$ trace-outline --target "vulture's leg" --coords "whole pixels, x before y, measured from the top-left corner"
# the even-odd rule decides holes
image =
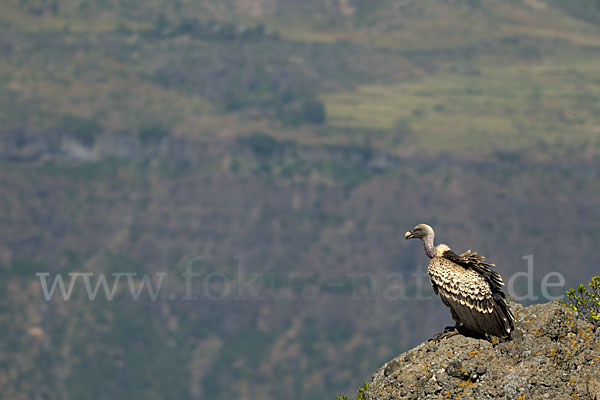
[[[450,307],[451,314],[452,318],[455,322],[455,326],[446,326],[443,332],[438,334],[434,335],[434,341],[438,342],[443,339],[454,336],[460,333],[460,329],[462,328],[462,324],[461,324],[458,316],[454,310]]]
[[[456,335],[460,333],[459,332],[455,327],[448,327],[446,328],[451,328],[451,330],[446,329],[444,332],[434,335],[433,339],[437,342],[441,341],[443,339],[451,337]]]
[[[441,333],[436,334],[433,339],[437,342],[441,341],[442,339],[451,337],[456,335],[460,333],[459,331],[459,327],[460,323],[458,322],[457,321],[455,326],[449,326],[445,327],[444,331]]]

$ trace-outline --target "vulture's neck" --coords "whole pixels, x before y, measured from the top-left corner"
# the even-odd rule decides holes
[[[433,258],[435,256],[434,243],[434,239],[433,235],[429,235],[424,238],[423,239],[424,249],[426,254],[429,258]]]

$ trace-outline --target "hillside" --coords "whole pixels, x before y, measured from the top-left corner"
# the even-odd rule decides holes
[[[518,313],[517,335],[514,340],[505,342],[476,339],[459,335],[437,343],[433,341],[425,342],[388,362],[377,371],[363,398],[373,400],[442,398],[507,399],[525,398],[536,399],[559,399],[574,398],[595,400],[600,397],[600,330],[581,319],[565,307],[554,302],[522,308],[513,303],[513,307]]]
[[[518,278],[513,289],[526,302],[545,301],[541,283],[548,272],[560,272],[565,284],[549,288],[546,296],[557,296],[597,272],[600,256],[596,250],[600,235],[600,132],[599,9],[586,1],[522,0],[515,1],[269,0],[137,1],[35,0],[0,2],[0,235],[0,323],[6,336],[0,347],[0,399],[160,398],[231,399],[332,398],[335,393],[347,392],[384,361],[431,336],[451,319],[422,276],[426,260],[420,247],[405,244],[402,233],[420,221],[433,225],[440,240],[458,250],[475,249],[489,258],[505,279],[528,268],[523,256],[535,255],[531,282]],[[134,301],[125,278],[115,286],[115,298],[107,301],[102,288],[91,302],[80,276],[67,302],[57,294],[46,302],[38,273],[61,274],[69,288],[69,273],[92,273],[92,288],[103,273],[111,285],[115,273],[136,273],[135,285],[148,273],[156,285],[157,274],[167,274],[156,300],[145,291]],[[198,298],[185,300],[189,285],[182,275],[191,264],[197,274],[190,287]]]
[[[21,128],[39,135],[57,134],[70,135],[89,145],[104,131],[131,137],[146,132],[198,139],[230,138],[257,131],[313,144],[369,144],[401,155],[478,153],[480,158],[489,156],[499,147],[533,159],[566,160],[576,155],[586,161],[599,160],[598,125],[596,104],[600,93],[600,77],[597,72],[599,37],[594,13],[561,2],[521,1],[504,4],[488,1],[372,1],[304,2],[300,6],[291,1],[203,1],[193,5],[180,2],[97,3],[86,1],[56,1],[3,3],[1,11],[3,59],[0,63],[0,80],[4,87],[0,120],[4,131]],[[317,108],[323,103],[328,117],[323,123]]]

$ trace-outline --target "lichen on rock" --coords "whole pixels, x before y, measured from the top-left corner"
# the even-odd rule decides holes
[[[600,400],[600,330],[577,316],[575,312],[556,302],[525,307],[516,303],[510,303],[517,318],[516,331],[511,341],[477,339],[458,335],[437,342],[430,340],[396,357],[377,370],[367,391],[363,397],[370,400],[417,399],[570,399],[574,398]]]

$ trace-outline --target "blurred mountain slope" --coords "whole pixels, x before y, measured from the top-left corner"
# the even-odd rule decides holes
[[[541,281],[548,272],[560,272],[571,287],[597,271],[600,130],[597,9],[585,2],[525,1],[241,1],[39,1],[0,3],[0,262],[5,275],[0,292],[0,323],[7,337],[0,346],[2,398],[195,398],[321,398],[348,391],[384,361],[432,335],[450,322],[448,312],[432,294],[423,273],[426,260],[420,247],[405,244],[402,233],[419,222],[434,224],[439,240],[458,250],[473,248],[495,262],[505,279],[527,268],[526,254],[535,256],[532,301],[542,301]],[[145,294],[133,301],[124,277],[112,302],[100,294],[90,302],[80,280],[70,301],[45,301],[36,272],[59,273],[85,272],[97,274],[136,273],[136,285],[144,274],[168,273],[156,302]],[[200,276],[192,281],[197,300],[182,300],[188,288],[182,275],[191,259]],[[225,290],[219,278],[231,283],[231,293],[220,301],[212,298]],[[514,287],[518,295],[526,295],[527,283],[522,277]],[[553,287],[549,295],[561,295],[564,287]]]

